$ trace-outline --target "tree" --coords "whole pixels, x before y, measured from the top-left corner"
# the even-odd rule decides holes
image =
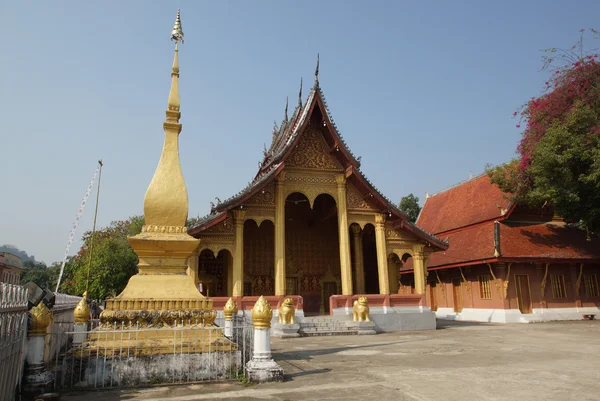
[[[83,245],[77,255],[70,258],[66,264],[62,282],[60,288],[61,292],[81,295],[88,284],[88,296],[92,298],[103,299],[107,297],[118,295],[125,287],[130,277],[137,273],[138,258],[128,242],[126,237],[135,235],[141,232],[144,221],[143,216],[135,216],[123,221],[113,221],[109,226],[96,231],[94,235],[93,254],[90,263],[90,257],[92,238],[92,232],[86,232],[83,237]],[[88,283],[88,270],[89,268],[89,285]]]
[[[422,208],[419,205],[419,198],[412,193],[403,197],[399,204],[399,209],[406,213],[408,217],[410,222],[415,223]]]
[[[21,276],[21,284],[25,284],[29,282],[33,282],[43,289],[47,288],[54,290],[58,276],[60,265],[56,263],[48,267],[42,262],[36,262],[32,260],[28,260],[23,263],[24,271]]]
[[[505,165],[486,169],[492,181],[514,200],[536,207],[548,204],[554,207],[555,211],[569,222],[577,223],[589,233],[600,230],[600,64],[598,55],[583,50],[583,29],[579,41],[570,50],[548,49],[550,56],[544,56],[544,70],[562,61],[562,66],[554,68],[541,96],[532,99],[523,106],[521,117],[527,124],[517,151],[518,157]],[[596,36],[597,31],[589,30]]]

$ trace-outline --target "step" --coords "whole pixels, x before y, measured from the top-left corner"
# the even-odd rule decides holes
[[[300,329],[299,333],[301,337],[323,336],[330,336],[351,335],[358,335],[358,331],[354,330],[336,331],[323,331],[305,332],[301,330]]]

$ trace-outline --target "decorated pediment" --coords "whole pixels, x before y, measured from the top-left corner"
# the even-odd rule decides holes
[[[346,183],[346,197],[347,207],[350,209],[357,209],[372,210],[376,209],[370,205],[365,199],[363,195],[350,183]]]
[[[205,233],[233,233],[234,231],[234,227],[233,220],[230,216],[228,218],[221,222],[205,230]]]
[[[275,205],[275,192],[274,183],[270,183],[264,187],[262,190],[250,198],[246,203],[249,205]]]
[[[308,168],[313,169],[339,171],[343,171],[343,167],[339,162],[329,151],[329,149],[320,131],[313,127],[309,127],[302,135],[298,142],[297,146],[287,159],[285,163],[287,167]]]

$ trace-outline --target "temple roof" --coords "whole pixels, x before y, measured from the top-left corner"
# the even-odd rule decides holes
[[[465,181],[433,195],[426,199],[422,210],[417,220],[417,224],[424,229],[435,234],[441,234],[455,229],[484,221],[496,219],[506,215],[511,206],[511,202],[496,185],[492,185],[488,176],[484,174]]]
[[[541,218],[538,211],[537,221],[531,218],[531,210],[510,202],[497,186],[491,183],[485,174],[458,184],[427,199],[416,224],[427,227],[438,235],[443,234],[451,245],[446,251],[433,253],[430,258],[428,267],[434,269],[502,261],[509,262],[527,261],[534,262],[554,262],[600,261],[600,238],[594,236],[588,242],[585,232],[574,226],[561,221],[549,221],[553,214]],[[401,270],[405,271],[411,269],[410,259]],[[499,239],[499,246],[494,242]]]
[[[287,117],[287,104],[284,119],[280,125],[275,124],[270,146],[263,153],[263,160],[259,165],[259,169],[253,180],[243,189],[233,196],[215,205],[210,214],[202,218],[195,224],[188,229],[189,235],[194,235],[223,220],[227,211],[240,206],[251,197],[267,186],[283,170],[287,158],[292,152],[314,113],[318,109],[322,115],[322,124],[327,128],[325,132],[331,152],[345,169],[347,178],[360,190],[363,195],[368,196],[381,207],[381,212],[388,214],[394,227],[410,232],[418,238],[426,241],[434,247],[440,249],[446,249],[449,244],[413,224],[408,221],[408,217],[390,200],[381,193],[364,175],[360,169],[360,157],[355,157],[339,132],[327,105],[325,97],[316,77],[315,84],[311,90],[306,101],[302,106],[301,98],[291,117]]]

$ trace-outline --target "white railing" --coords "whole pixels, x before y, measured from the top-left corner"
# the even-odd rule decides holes
[[[15,393],[20,381],[23,366],[24,354],[24,349],[27,327],[27,291],[22,286],[0,283],[0,400],[14,400]]]
[[[110,328],[102,327],[89,331],[76,331],[59,333],[56,343],[67,344],[56,351],[54,365],[56,390],[77,389],[119,388],[143,385],[229,380],[242,378],[244,374],[244,366],[252,358],[253,342],[253,331],[252,322],[237,318],[233,321],[232,334],[229,338],[224,338],[222,326],[182,325],[176,327],[156,328],[142,328],[124,324]]]

